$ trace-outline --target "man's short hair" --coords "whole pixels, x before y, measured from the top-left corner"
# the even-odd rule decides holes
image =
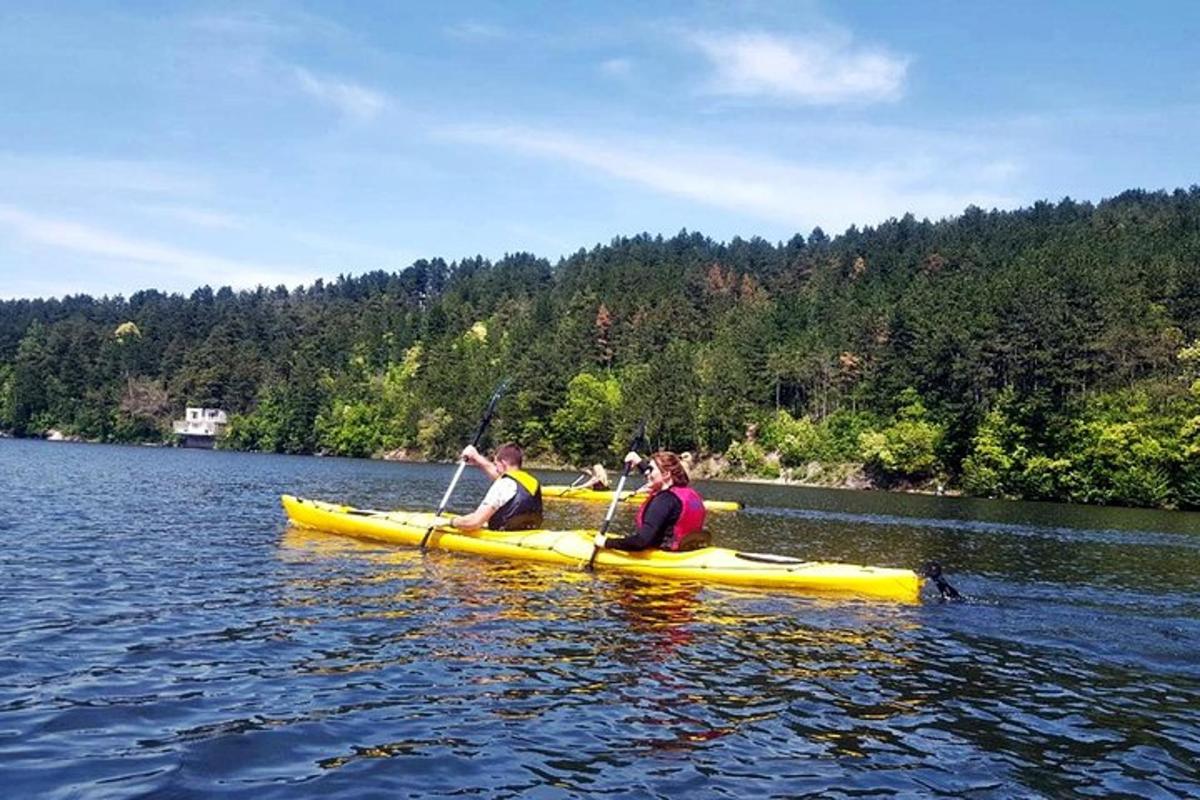
[[[523,451],[521,447],[515,443],[510,442],[502,445],[497,449],[494,458],[497,460],[502,460],[511,466],[519,468],[523,465]]]

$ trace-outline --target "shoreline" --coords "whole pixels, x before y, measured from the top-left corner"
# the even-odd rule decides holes
[[[940,490],[925,484],[887,487],[878,485],[863,474],[861,464],[840,464],[846,477],[839,481],[809,481],[783,476],[774,477],[728,474],[719,457],[708,456],[696,458],[684,452],[681,456],[693,480],[740,484],[848,491],[881,492],[949,497],[969,497],[956,488],[944,487]],[[86,439],[75,435],[64,435],[57,431],[47,432],[53,435],[17,437],[6,431],[0,431],[0,439],[27,440],[75,444],[108,444],[120,446],[213,450],[273,455],[305,455],[317,458],[356,458],[347,456],[334,456],[321,452],[302,454],[282,454],[251,450],[239,450],[218,448],[185,448],[174,442],[107,442]],[[355,460],[382,461],[404,463],[454,465],[456,461],[431,459],[406,451],[398,450]],[[568,473],[582,471],[574,465],[534,458],[527,461],[528,468],[534,470],[549,470]]]
[[[960,489],[944,486],[934,479],[921,484],[881,486],[865,475],[861,463],[833,465],[842,467],[846,477],[836,482],[809,481],[783,476],[775,477],[729,474],[721,464],[721,457],[707,456],[696,458],[689,453],[684,453],[680,455],[692,480],[756,485],[851,491],[882,492],[925,495],[933,497],[967,497]],[[435,461],[405,453],[401,456],[398,450],[378,456],[372,456],[371,460],[394,461],[404,463],[431,463],[452,464],[456,461]],[[528,459],[525,466],[531,470],[549,470],[582,473],[580,468],[573,465],[535,459]],[[610,475],[620,475],[620,469],[610,470]]]
[[[985,500],[998,500],[1027,503],[1046,502],[1082,507],[1174,512],[1181,511],[1186,513],[1196,511],[1187,508],[1109,505],[1091,504],[1052,499],[1030,499],[1018,497],[970,495],[956,488],[939,485],[930,489],[928,484],[912,485],[881,486],[867,479],[853,482],[825,483],[799,480],[781,476],[776,477],[718,474],[701,474],[692,476],[697,481],[856,492],[871,492]],[[70,435],[59,438],[47,436],[15,436],[11,432],[0,430],[0,440],[52,442],[58,444],[78,444],[123,447],[183,449],[205,452],[242,453],[256,455],[325,458],[336,458],[360,461],[387,461],[399,463],[430,464],[450,466],[458,463],[452,460],[433,460],[421,457],[396,457],[393,453],[367,457],[336,456],[321,452],[311,453],[279,453],[264,451],[215,448],[188,448],[173,442],[107,442]],[[528,467],[532,470],[547,470],[566,473],[581,472],[578,468],[555,462],[532,460]]]
[[[852,477],[857,475],[858,479],[835,482],[807,481],[783,476],[775,477],[724,474],[719,471],[709,472],[705,466],[715,459],[700,459],[698,470],[688,469],[695,480],[726,483],[861,492],[872,492],[986,500],[1002,500],[1020,502],[1049,502],[1081,507],[1192,512],[1196,510],[1167,507],[1108,505],[1072,502],[1065,499],[1047,499],[1039,500],[1016,497],[991,497],[967,494],[957,487],[943,486],[939,490],[936,479],[920,484],[885,486],[878,485],[861,473],[861,465],[848,464],[843,467],[855,467],[848,473]],[[53,442],[59,444],[109,445],[128,447],[209,450],[230,453],[301,456],[320,458],[345,458],[350,460],[387,461],[402,463],[454,465],[455,461],[432,460],[407,453],[401,458],[396,451],[364,458],[314,453],[283,454],[263,451],[214,448],[185,448],[172,442],[106,442],[65,435],[62,439],[40,436],[15,436],[9,431],[0,431],[0,440]],[[570,473],[580,471],[577,467],[559,462],[531,459],[528,465],[530,469]]]

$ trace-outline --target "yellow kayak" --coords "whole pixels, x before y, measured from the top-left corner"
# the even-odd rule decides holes
[[[631,552],[602,549],[595,560],[595,568],[618,570],[644,575],[704,582],[847,595],[909,603],[918,602],[922,580],[913,570],[806,561],[791,557],[740,552],[724,548],[710,547],[683,553],[654,550]],[[388,543],[417,546],[430,528],[428,547],[479,555],[582,567],[592,554],[594,530],[460,531],[448,526],[448,517],[425,512],[365,510],[284,495],[281,500],[291,525]]]
[[[596,490],[583,487],[575,487],[564,485],[542,485],[543,500],[566,500],[609,504],[616,493],[615,490]],[[720,501],[704,499],[704,506],[709,511],[736,511],[742,508],[741,503],[734,501]],[[632,491],[626,490],[621,493],[620,502],[624,504],[639,505],[645,498],[644,494],[634,495]]]

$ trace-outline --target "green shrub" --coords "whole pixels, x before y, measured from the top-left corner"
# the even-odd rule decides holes
[[[830,461],[853,461],[859,458],[859,442],[862,434],[879,426],[880,422],[876,415],[869,413],[852,411],[844,409],[837,411],[821,420],[820,425],[824,432],[827,451],[823,454],[823,458]]]
[[[1193,462],[1188,464],[1181,469],[1176,480],[1176,495],[1178,504],[1181,508],[1194,509],[1200,509],[1200,463]]]
[[[417,424],[416,442],[423,455],[428,456],[446,455],[449,451],[449,446],[444,439],[447,430],[453,421],[451,415],[443,407],[438,407],[421,415]]]
[[[1071,488],[1072,499],[1090,503],[1142,506],[1161,506],[1173,502],[1174,494],[1169,475],[1179,448],[1174,436],[1165,435],[1151,416],[1137,421],[1115,421],[1110,418],[1084,419],[1076,425],[1071,456],[1074,484]]]
[[[567,396],[563,406],[552,415],[550,428],[556,449],[575,463],[591,463],[609,456],[618,427],[617,420],[621,405],[621,388],[616,378],[611,376],[601,378],[587,373],[581,373],[572,378],[568,385]]]
[[[754,441],[741,441],[730,444],[725,454],[731,469],[735,475],[764,475],[768,473],[768,462],[763,448]],[[778,466],[775,465],[775,475],[778,476]]]
[[[319,413],[316,421],[318,447],[334,455],[350,457],[369,457],[380,451],[382,443],[381,428],[378,408],[363,401],[335,404]]]
[[[518,440],[527,456],[538,456],[552,452],[552,446],[547,426],[536,420],[527,420],[521,426]]]
[[[1009,492],[1026,499],[1061,499],[1068,494],[1073,481],[1072,464],[1070,460],[1065,458],[1052,458],[1042,455],[1034,455],[1025,459],[1023,464],[1013,464],[1019,469],[1009,478],[1006,487]]]
[[[899,409],[893,424],[881,430],[869,430],[859,435],[859,454],[867,468],[889,479],[920,479],[930,477],[940,466],[937,453],[944,435],[943,429],[927,419],[924,405],[913,390],[907,390],[901,398],[906,404]]]
[[[786,466],[800,466],[809,462],[825,458],[830,449],[827,432],[808,417],[794,418],[785,410],[778,410],[763,423],[760,430],[760,441],[764,450],[779,452],[780,463]]]
[[[1022,441],[1024,430],[1008,418],[1008,405],[1002,400],[986,414],[972,439],[970,453],[962,462],[962,487],[971,494],[985,496],[1001,496],[1020,493],[1021,473],[1027,453]]]

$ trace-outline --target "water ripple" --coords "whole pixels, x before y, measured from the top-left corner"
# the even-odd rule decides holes
[[[1062,796],[1076,794],[1158,797],[1200,794],[1200,686],[1197,572],[1192,539],[1174,532],[958,521],[855,510],[719,516],[713,530],[724,541],[749,548],[887,564],[949,556],[968,604],[908,607],[672,583],[389,548],[283,528],[275,494],[286,489],[377,506],[417,504],[443,487],[449,468],[3,441],[0,464],[23,481],[26,514],[10,518],[0,556],[0,760],[11,796],[70,797],[655,797]],[[559,524],[592,519],[590,510],[555,510]]]

